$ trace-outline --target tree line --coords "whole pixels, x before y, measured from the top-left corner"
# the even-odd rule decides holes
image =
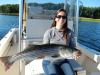
[[[96,19],[100,19],[100,7],[83,7],[82,13],[81,13],[80,17],[92,18]],[[80,12],[81,12],[82,6],[80,6],[79,11]]]
[[[0,13],[19,13],[19,4],[9,4],[5,5],[1,5],[0,8]]]
[[[82,13],[81,13],[80,17],[92,18],[99,19],[100,19],[100,7],[83,7]],[[29,3],[28,6],[40,6],[45,8],[43,9],[52,10],[58,10],[59,8],[63,8],[64,7],[64,3],[55,4],[53,3],[45,3],[41,4],[35,3]],[[0,13],[19,13],[19,4],[9,4],[5,5],[1,5],[0,8]],[[79,12],[81,12],[82,6],[79,7]]]

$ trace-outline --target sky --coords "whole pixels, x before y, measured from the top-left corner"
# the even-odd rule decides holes
[[[88,7],[100,7],[100,0],[80,0],[83,4],[83,6]]]
[[[83,6],[88,7],[100,7],[100,0],[78,0],[81,1],[83,4]],[[0,0],[0,5],[7,4],[19,4],[19,0]],[[64,1],[65,3],[65,0],[30,0],[28,0],[32,2],[43,3],[44,1],[49,2],[51,2],[60,3],[58,2],[62,3]]]
[[[19,4],[19,0],[0,0],[0,5],[7,4]]]

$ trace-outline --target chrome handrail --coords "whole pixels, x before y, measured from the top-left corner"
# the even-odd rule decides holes
[[[21,52],[22,51],[21,47],[21,43],[22,33],[22,27],[23,21],[22,23],[23,17],[23,4],[24,0],[19,0],[19,45],[18,52]],[[22,75],[22,61],[20,60],[19,75]]]

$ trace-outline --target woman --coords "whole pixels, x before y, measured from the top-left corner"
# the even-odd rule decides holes
[[[53,22],[50,29],[46,31],[46,33],[44,35],[44,44],[50,43],[65,44],[72,47],[76,47],[75,41],[73,36],[73,32],[69,29],[67,27],[67,14],[65,10],[63,9],[59,9],[55,15]],[[70,64],[67,59],[60,59],[55,61],[57,62],[51,63],[51,60],[47,59],[44,59],[42,63],[43,68],[46,75],[75,75],[75,74]],[[77,57],[72,57],[74,58],[78,58],[81,56],[75,56]]]

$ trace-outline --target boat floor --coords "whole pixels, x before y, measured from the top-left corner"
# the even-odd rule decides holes
[[[42,59],[38,60],[35,60],[29,63],[29,64],[22,68],[22,70],[23,68],[22,75],[45,75],[43,70],[42,67]],[[2,62],[0,60],[0,75],[19,75],[20,69],[19,71],[20,65],[19,66],[20,62],[21,61],[17,61],[10,67],[11,68],[6,71],[5,72],[5,68]],[[9,51],[8,51],[6,55],[3,56],[7,56],[12,55],[18,53],[18,43],[17,43],[12,46],[11,47]],[[24,61],[23,64],[24,66]],[[24,71],[25,68],[25,73]],[[37,64],[38,62],[38,66]],[[33,66],[34,66],[34,67],[33,68]]]
[[[2,62],[0,60],[0,75],[19,75],[19,61],[15,62],[11,67],[11,68],[6,71],[5,72],[5,68]],[[6,56],[11,55],[12,55],[18,52],[18,44],[14,44],[11,48],[6,55]]]

